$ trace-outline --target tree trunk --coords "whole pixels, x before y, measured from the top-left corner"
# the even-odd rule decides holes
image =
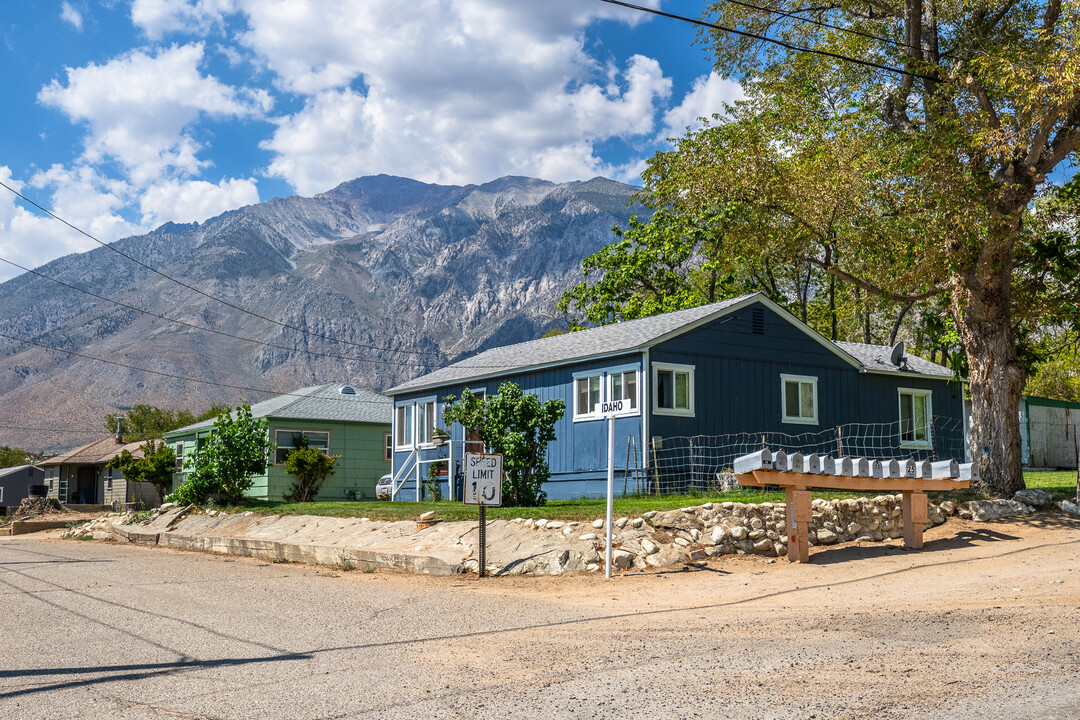
[[[987,240],[980,252],[976,266],[960,272],[954,279],[953,302],[954,318],[969,361],[972,404],[972,460],[977,463],[981,477],[980,488],[994,497],[1011,498],[1016,491],[1025,487],[1022,473],[1019,419],[1019,405],[1025,372],[1017,354],[1015,340],[1010,321],[1010,291],[1013,266],[1012,251],[1014,227],[1003,231],[1005,236]]]

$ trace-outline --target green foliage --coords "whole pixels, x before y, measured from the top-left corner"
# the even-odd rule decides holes
[[[1047,359],[1039,365],[1034,375],[1028,377],[1025,386],[1024,394],[1071,402],[1080,403],[1080,353],[1072,350],[1065,350]]]
[[[107,467],[119,469],[126,480],[151,483],[155,488],[159,497],[163,499],[168,494],[175,469],[176,457],[172,448],[163,443],[158,444],[153,440],[149,440],[141,446],[143,457],[136,459],[128,450],[124,450],[107,463]]]
[[[196,414],[186,409],[174,410],[143,404],[137,404],[123,414],[124,419],[121,423],[122,436],[126,442],[137,442],[160,438],[164,433],[201,421],[210,419],[230,410],[228,406],[215,404],[203,412]],[[103,425],[106,431],[111,434],[116,432],[116,414],[105,414]]]
[[[314,500],[327,477],[334,473],[334,467],[341,455],[325,455],[319,448],[311,447],[306,437],[301,432],[293,435],[294,448],[285,456],[285,471],[297,478],[283,499],[292,502],[310,502]]]
[[[423,489],[424,497],[434,501],[442,501],[442,496],[439,471],[441,466],[445,468],[445,463],[437,463],[433,462],[429,464],[423,483]]]
[[[222,495],[227,501],[238,502],[253,483],[253,476],[264,473],[273,445],[269,438],[267,420],[252,418],[250,406],[245,403],[236,409],[234,418],[230,413],[222,413],[216,419],[206,443],[201,450],[185,459],[186,480],[166,499],[180,503],[202,503],[213,494]]]
[[[565,405],[560,398],[541,403],[537,395],[524,393],[521,387],[510,382],[500,384],[497,395],[479,398],[465,388],[460,398],[447,397],[443,420],[448,423],[457,422],[478,432],[480,438],[491,452],[504,454],[503,504],[509,506],[531,507],[545,504],[546,492],[541,488],[550,476],[546,455],[547,445],[556,438],[555,425],[564,415]]]
[[[4,468],[20,466],[28,463],[29,454],[23,449],[19,447],[0,446],[0,468]]]

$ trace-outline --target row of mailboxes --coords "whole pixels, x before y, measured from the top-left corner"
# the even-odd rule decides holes
[[[886,478],[917,478],[928,479],[953,478],[961,480],[978,480],[978,469],[974,463],[958,463],[956,459],[938,461],[906,459],[877,459],[842,457],[834,457],[819,454],[787,453],[783,450],[772,451],[767,448],[763,448],[735,459],[733,469],[736,474],[748,473],[757,470],[769,470],[807,474],[819,474],[849,477]]]

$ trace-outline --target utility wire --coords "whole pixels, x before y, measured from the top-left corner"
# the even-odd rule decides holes
[[[0,261],[34,275],[62,286],[115,305],[186,327],[268,347],[316,356],[359,362],[367,362],[385,364],[401,367],[422,368],[422,365],[401,363],[389,360],[375,359],[366,360],[353,357],[286,346],[267,342],[252,338],[244,337],[207,327],[172,318],[113,299],[68,283],[2,257]]]
[[[890,44],[908,50],[911,46],[903,42],[854,29],[831,24],[801,15],[796,12],[792,12],[756,5],[740,0],[724,0],[725,2],[759,11],[777,15],[813,25],[846,33]],[[940,54],[940,57],[954,57],[947,54]]]
[[[70,434],[102,434],[102,431],[86,429],[81,430],[50,428],[34,428],[6,425],[0,425],[0,429],[36,432],[48,432]]]
[[[396,350],[344,340],[308,331],[296,326],[291,325],[251,311],[241,306],[206,292],[190,284],[175,278],[146,264],[108,243],[102,241],[49,210],[0,180],[0,185],[30,205],[93,241],[149,271],[202,296],[248,315],[303,334],[312,337],[365,349],[383,352],[442,357],[441,353],[432,351]]]
[[[274,396],[288,396],[300,398],[309,398],[309,395],[287,392],[283,393],[262,388],[256,388],[248,386],[223,383],[143,368],[117,361],[61,348],[0,332],[0,337],[38,347],[46,350],[60,352],[72,356],[95,361],[163,377],[230,389],[261,393]],[[333,400],[345,402],[357,402],[346,398],[320,398],[320,400]]]
[[[808,48],[797,46],[781,40],[751,32],[723,26],[713,23],[638,5],[620,0],[599,0],[602,2],[677,20],[695,25],[754,39],[764,42],[778,45],[790,50],[824,56],[859,65],[902,75],[908,75],[927,80],[938,80],[936,78],[911,71],[896,68],[869,61],[851,57],[828,51]]]

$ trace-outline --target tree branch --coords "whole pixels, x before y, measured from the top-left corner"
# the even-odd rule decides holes
[[[825,271],[845,281],[883,298],[898,302],[914,302],[931,298],[945,291],[949,285],[948,280],[936,284],[926,291],[918,293],[896,293],[885,290],[864,279],[857,277],[838,268],[831,262],[831,253],[827,248],[825,260],[810,257],[806,257],[806,261],[820,267]]]
[[[1060,15],[1061,7],[1061,0],[1048,0],[1043,25],[1043,30],[1047,32],[1051,31],[1056,24]]]

